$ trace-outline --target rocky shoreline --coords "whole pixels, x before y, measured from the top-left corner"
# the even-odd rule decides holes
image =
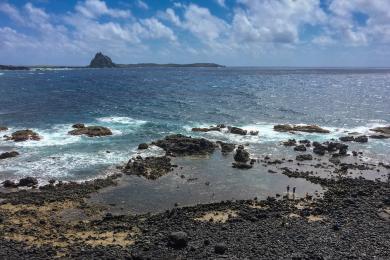
[[[160,157],[136,157],[120,168],[123,174],[138,175],[153,180],[169,173],[176,165],[171,164],[170,157],[207,155],[218,149],[232,157],[232,166],[240,169],[255,168],[268,169],[269,174],[282,174],[292,178],[301,178],[313,183],[320,184],[325,190],[323,197],[315,198],[310,193],[303,197],[295,197],[295,187],[286,187],[286,192],[263,200],[254,199],[235,201],[227,201],[172,209],[156,214],[128,215],[113,215],[105,206],[91,203],[85,200],[92,194],[106,187],[115,186],[122,174],[116,174],[106,178],[82,183],[65,183],[52,181],[47,185],[31,189],[19,189],[11,185],[7,192],[0,192],[0,258],[40,258],[47,259],[56,258],[177,259],[341,259],[351,258],[372,259],[390,259],[390,166],[387,162],[371,163],[363,160],[363,155],[355,151],[348,151],[348,142],[356,141],[356,137],[343,139],[339,142],[332,140],[322,143],[291,139],[281,144],[296,153],[296,159],[277,157],[252,158],[245,146],[219,142],[215,143],[203,138],[194,138],[182,135],[170,135],[163,139],[140,145],[140,149],[147,149],[149,145],[155,145],[163,149],[167,155]],[[279,127],[277,131],[328,131],[312,126],[307,129],[295,126]],[[382,128],[374,131],[387,136],[389,128]],[[362,174],[375,176],[370,179],[362,178]],[[86,128],[75,124],[75,130]]]

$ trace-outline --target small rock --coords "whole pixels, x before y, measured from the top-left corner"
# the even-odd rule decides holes
[[[307,150],[305,145],[299,145],[294,147],[294,151],[299,151],[303,152]]]
[[[248,134],[247,133],[247,130],[242,129],[237,127],[227,127],[229,128],[229,132],[233,134],[244,135]]]
[[[296,156],[296,160],[299,161],[312,160],[313,158],[311,154],[304,154]]]
[[[222,243],[219,243],[215,245],[214,250],[216,254],[221,254],[219,255],[225,254],[225,253],[228,249],[226,245]]]
[[[14,181],[8,180],[6,180],[2,183],[5,188],[16,188],[17,186],[17,185]]]
[[[140,145],[139,143],[138,149],[141,150],[148,149],[148,147],[149,147],[147,143],[141,143]]]
[[[177,231],[179,232],[173,232],[169,235],[168,240],[168,245],[176,249],[178,249],[186,247],[188,244],[188,235],[187,233],[182,231]]]
[[[359,136],[357,137],[356,137],[354,141],[357,142],[361,143],[365,143],[368,142],[368,137],[366,136]]]
[[[72,128],[78,129],[85,128],[85,125],[81,123],[77,123],[77,124],[72,125]]]
[[[38,180],[36,178],[32,177],[27,177],[20,179],[18,185],[19,186],[25,186],[30,187],[34,185],[37,185],[38,184]]]

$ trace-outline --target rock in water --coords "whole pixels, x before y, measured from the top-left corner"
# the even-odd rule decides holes
[[[233,134],[244,135],[248,134],[247,133],[247,130],[242,129],[237,127],[230,127],[229,125],[228,129],[229,127],[229,132]]]
[[[141,150],[149,149],[147,148],[149,147],[147,143],[142,143],[138,145],[138,149]]]
[[[221,141],[217,141],[217,144],[219,144],[221,148],[221,152],[224,154],[230,153],[230,152],[234,151],[235,145],[236,144],[226,143]]]
[[[7,152],[0,154],[0,159],[5,159],[15,157],[19,155],[19,153],[15,151],[10,151],[12,152]]]
[[[173,232],[169,235],[168,240],[168,245],[176,249],[178,249],[186,247],[188,243],[188,236],[186,232],[180,231],[178,232]]]
[[[20,130],[13,133],[12,133],[11,137],[8,137],[7,140],[12,140],[16,142],[20,142],[24,141],[31,140],[37,141],[41,139],[41,138],[38,134],[31,130],[27,130]]]
[[[357,142],[361,143],[365,143],[368,142],[368,137],[363,135],[364,136],[360,136],[356,137],[354,141]]]
[[[307,150],[305,145],[299,145],[295,147],[294,146],[294,151],[306,151]]]
[[[154,180],[164,175],[173,170],[176,165],[171,165],[171,159],[165,156],[163,157],[147,157],[144,159],[140,156],[129,161],[123,171],[129,175],[134,175],[143,176],[148,179]]]
[[[99,126],[89,126],[87,127],[77,128],[74,130],[68,132],[68,134],[73,135],[86,135],[90,137],[105,136],[112,135],[112,134],[111,130],[105,127]]]
[[[89,67],[94,68],[112,68],[116,67],[116,64],[112,62],[111,58],[102,54],[101,52],[97,52],[95,56],[90,63]]]
[[[237,149],[235,156],[234,154],[234,159],[236,162],[245,163],[249,161],[250,159],[249,151],[248,153],[246,150],[242,147],[244,146],[239,146]]]
[[[4,126],[0,126],[0,132],[3,131],[7,131],[8,129],[8,128]]]
[[[85,125],[80,123],[76,123],[78,124],[75,124],[71,127],[77,129],[85,128]]]
[[[318,133],[330,133],[330,131],[322,128],[316,125],[292,125],[287,124],[283,125],[275,125],[274,127],[274,131],[285,132],[294,132],[298,131],[299,132]]]
[[[168,136],[161,140],[156,141],[151,143],[161,148],[165,151],[167,155],[179,156],[194,155],[205,155],[214,152],[216,145],[212,142],[203,138],[194,138],[186,136],[179,134],[175,134],[177,135],[172,135]]]
[[[389,136],[390,136],[390,126],[386,126],[384,127],[377,127],[373,129],[369,129],[372,131],[383,134]]]

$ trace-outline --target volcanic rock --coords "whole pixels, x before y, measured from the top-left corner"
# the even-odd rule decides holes
[[[255,136],[259,134],[259,131],[253,131],[253,130],[249,132],[250,135]]]
[[[364,135],[362,136],[360,136],[356,137],[354,141],[357,142],[361,143],[365,143],[368,142],[368,137]]]
[[[318,133],[330,133],[330,131],[322,128],[316,125],[292,125],[287,124],[283,125],[275,125],[274,128],[275,131],[284,132],[294,132],[299,131],[299,132]]]
[[[91,61],[89,67],[94,68],[113,68],[117,66],[115,65],[109,57],[104,55],[100,52],[99,51]]]
[[[288,140],[283,142],[282,144],[285,146],[295,146],[296,144],[296,140],[294,139],[290,139]]]
[[[312,160],[313,158],[311,154],[304,154],[296,156],[296,160],[299,161]]]
[[[147,157],[144,159],[140,157],[134,158],[129,160],[123,171],[129,175],[135,175],[142,176],[148,179],[154,180],[164,175],[173,170],[176,165],[171,165],[171,159],[165,156],[163,157]]]
[[[112,135],[112,134],[111,130],[105,127],[99,126],[89,126],[87,127],[77,128],[74,130],[68,132],[68,134],[73,135],[86,135],[89,137],[95,137]]]
[[[214,143],[203,138],[194,138],[186,136],[179,134],[175,134],[177,135],[172,135],[168,136],[161,140],[156,141],[151,143],[165,150],[167,155],[179,156],[194,155],[204,155],[212,153],[215,149],[216,145]]]
[[[30,187],[34,185],[37,185],[38,183],[37,179],[33,177],[27,177],[20,179],[18,185],[19,186],[23,187],[24,186]]]
[[[182,231],[178,231],[178,232],[171,232],[168,238],[168,245],[173,248],[178,249],[180,249],[186,247],[188,244],[188,235],[187,233]]]
[[[5,188],[16,188],[17,186],[17,185],[14,181],[8,180],[6,180],[2,183]]]
[[[235,144],[227,143],[221,141],[217,141],[217,144],[219,144],[221,148],[221,152],[224,154],[229,153],[233,151],[234,151],[235,147]]]
[[[302,152],[307,150],[305,145],[299,145],[295,147],[294,146],[294,151],[302,151]]]
[[[356,139],[352,136],[342,136],[344,137],[340,137],[339,140],[345,142],[351,142],[355,140]]]
[[[217,131],[221,131],[221,128],[217,127],[219,126],[215,127],[212,126],[208,128],[192,128],[192,131],[195,132],[202,132]]]
[[[81,123],[76,123],[78,124],[75,124],[71,127],[77,129],[85,128],[85,125]]]
[[[15,151],[10,151],[12,152],[7,152],[0,154],[0,159],[5,159],[15,157],[19,155],[19,153]]]
[[[138,145],[138,149],[141,150],[148,149],[148,147],[149,147],[147,143],[142,143]]]
[[[244,146],[239,146],[236,151],[235,155],[234,156],[234,160],[237,162],[245,163],[249,161],[250,159],[249,151],[248,153],[246,150],[242,147]]]
[[[389,136],[390,136],[390,126],[386,126],[384,127],[377,127],[369,130],[379,133]]]
[[[39,141],[41,138],[38,134],[31,130],[27,130],[20,130],[13,133],[12,133],[11,137],[8,137],[7,140],[12,140],[16,142],[20,142],[30,140]]]
[[[246,130],[236,127],[229,126],[228,128],[230,133],[235,134],[241,135],[245,135],[247,134],[247,130]]]

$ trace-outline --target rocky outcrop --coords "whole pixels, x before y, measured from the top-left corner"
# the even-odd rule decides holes
[[[208,128],[192,128],[192,131],[195,132],[204,132],[217,131],[221,131],[221,128],[217,126],[217,127],[212,126]]]
[[[95,56],[91,61],[89,67],[92,68],[112,68],[117,67],[115,63],[112,62],[111,58],[102,54],[101,52],[97,52]]]
[[[77,129],[85,128],[85,125],[81,123],[76,123],[78,124],[75,124],[71,127]]]
[[[10,151],[12,152],[8,152],[2,153],[0,155],[0,160],[2,159],[6,159],[15,157],[19,155],[19,153],[15,151]]]
[[[8,129],[8,128],[4,126],[0,126],[0,132],[3,131],[7,131]]]
[[[73,126],[76,129],[73,130],[68,132],[68,134],[73,135],[85,135],[89,137],[93,137],[106,136],[112,135],[112,134],[111,130],[105,127],[99,126],[85,126],[82,124],[78,124]],[[75,127],[74,126],[77,126],[77,128]]]
[[[345,142],[353,142],[353,141],[355,142],[364,143],[368,142],[368,137],[363,135],[364,136],[356,136],[358,137],[350,136],[344,136],[339,138],[340,141]]]
[[[204,155],[212,153],[215,150],[216,144],[210,141],[203,138],[194,138],[178,134],[168,136],[161,140],[156,141],[152,143],[166,151],[166,155],[178,156],[197,155]]]
[[[274,127],[274,131],[283,132],[299,132],[318,133],[330,133],[330,131],[326,129],[324,129],[316,125],[293,125],[285,124],[283,125],[275,125]]]
[[[164,175],[173,170],[173,167],[177,166],[171,164],[171,159],[165,156],[163,157],[147,157],[144,159],[139,156],[136,158],[130,159],[123,171],[125,174],[132,175],[142,176],[148,179],[154,180]]]
[[[247,130],[245,130],[241,128],[230,126],[228,126],[229,133],[240,135],[245,135],[247,134]]]
[[[31,187],[38,184],[38,180],[36,178],[32,177],[27,177],[20,179],[18,185],[19,187],[23,187],[28,186],[26,187]]]
[[[146,143],[142,143],[138,145],[138,149],[140,150],[143,150],[148,149],[149,145]]]
[[[13,133],[12,133],[11,137],[6,137],[6,140],[11,140],[17,142],[27,141],[30,140],[37,141],[41,140],[41,138],[36,132],[26,129],[28,130],[20,130]]]
[[[387,126],[383,127],[377,127],[369,130],[375,132],[385,135],[386,135],[390,137],[390,126]]]
[[[247,152],[241,144],[237,149],[235,154],[234,157],[235,162],[232,163],[232,167],[235,168],[244,169],[248,169],[252,168],[253,164],[251,160],[251,164],[246,163],[250,160],[250,155],[248,151]]]

